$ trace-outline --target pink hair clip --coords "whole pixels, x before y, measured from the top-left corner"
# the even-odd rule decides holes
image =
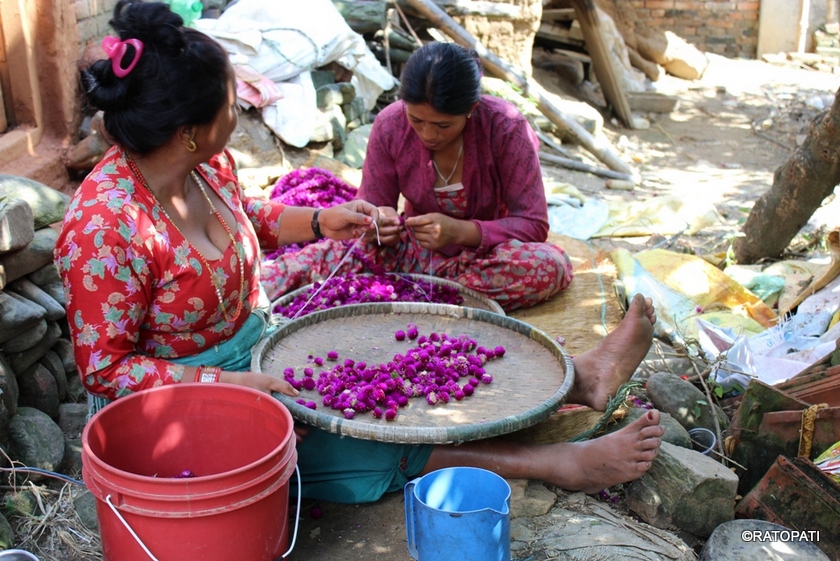
[[[143,51],[144,45],[140,40],[134,38],[123,41],[116,37],[112,36],[106,36],[102,42],[102,46],[111,61],[112,69],[115,75],[120,78],[127,76],[135,67]],[[127,50],[128,45],[134,46],[135,52],[134,56],[126,68],[123,68],[121,64]]]

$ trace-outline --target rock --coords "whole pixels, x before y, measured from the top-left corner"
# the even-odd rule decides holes
[[[27,466],[36,467],[50,471],[56,471],[64,457],[64,436],[57,424],[45,413],[36,409],[28,407],[20,407],[10,423],[10,456],[14,459]],[[30,480],[39,481],[46,477],[35,473],[26,474]]]
[[[16,415],[19,392],[16,376],[8,361],[4,356],[0,355],[0,400],[4,405],[10,417]]]
[[[20,393],[18,401],[19,406],[38,409],[53,419],[58,419],[60,400],[58,394],[58,390],[55,379],[51,373],[41,364],[34,364],[17,377]]]
[[[47,369],[56,381],[56,385],[58,392],[59,400],[66,400],[68,393],[68,384],[67,375],[60,357],[56,352],[50,349],[44,355],[38,362]]]
[[[35,230],[41,229],[51,224],[62,221],[70,201],[70,197],[44,184],[24,177],[0,174],[0,197],[23,200],[28,204],[32,211]]]
[[[361,169],[363,164],[372,125],[363,125],[354,130],[349,133],[343,149],[338,159],[348,165],[356,169]]]
[[[88,412],[88,407],[86,403],[62,403],[59,407],[59,413],[58,422],[59,426],[65,435],[69,438],[75,438],[80,437],[86,424]]]
[[[511,520],[510,527],[510,535],[512,541],[529,542],[535,535],[534,531],[527,526],[527,521]]]
[[[11,514],[21,516],[31,516],[39,514],[38,500],[34,492],[28,489],[24,489],[18,491],[9,493],[5,498],[4,503],[5,510]]]
[[[99,523],[96,511],[96,498],[87,490],[83,490],[73,497],[73,506],[76,513],[83,525],[90,530],[97,532],[99,531]]]
[[[54,282],[61,283],[61,278],[59,270],[55,262],[52,262],[29,274],[28,277],[32,282],[39,286],[42,286]]]
[[[60,281],[56,282],[51,282],[41,285],[41,289],[57,302],[63,307],[66,308],[66,296],[63,285]]]
[[[721,431],[728,427],[728,418],[709,403],[704,393],[691,383],[673,374],[665,372],[660,372],[652,375],[646,383],[646,391],[651,402],[658,410],[668,413],[688,430],[696,427],[700,427],[715,431],[715,423],[713,415],[718,415]]]
[[[788,528],[762,520],[750,519],[738,519],[725,522],[717,527],[703,546],[699,561],[829,561],[829,557],[816,546],[817,539],[806,531],[795,532]],[[805,540],[799,537],[805,535]],[[791,540],[793,535],[798,536]]]
[[[58,302],[28,278],[24,277],[11,282],[7,285],[6,290],[12,291],[34,302],[42,307],[46,310],[46,319],[49,321],[55,321],[66,316],[66,310],[63,304]]]
[[[61,335],[61,328],[56,322],[48,322],[46,334],[35,345],[19,352],[8,353],[7,357],[12,368],[16,374],[20,374],[38,361],[55,343]]]
[[[568,494],[561,492],[556,505],[546,516],[534,519],[535,534],[528,544],[530,551],[541,553],[534,558],[582,561],[586,560],[611,561],[639,560],[696,561],[695,553],[683,542],[672,534],[640,522],[616,512],[608,506],[582,493]]]
[[[545,514],[550,511],[557,499],[557,495],[538,482],[530,482],[527,480],[518,479],[507,482],[511,485],[510,518],[540,516]]]
[[[649,30],[647,35],[637,34],[637,47],[640,54],[645,58],[663,66],[666,72],[678,77],[690,80],[700,79],[709,65],[709,60],[704,53],[675,34],[670,31],[661,32],[653,30]]]
[[[0,291],[0,343],[7,341],[19,335],[24,331],[34,326],[44,319],[47,311],[42,307],[29,300],[23,298],[16,294]]]
[[[43,319],[34,326],[23,331],[18,335],[0,344],[0,352],[9,353],[18,353],[35,346],[42,340],[48,329],[48,322]]]
[[[677,527],[699,537],[708,537],[718,525],[734,518],[734,507],[738,483],[737,476],[721,464],[697,452],[663,442],[650,470],[640,478],[625,487],[627,505],[646,522],[659,528]]]
[[[344,113],[347,123],[348,130],[352,130],[371,123],[372,119],[371,115],[366,106],[363,98],[359,97],[340,107]]]
[[[664,412],[660,412],[660,425],[666,430],[661,441],[685,448],[692,448],[692,443],[689,434],[683,426],[669,414]],[[603,432],[607,433],[614,432],[628,425],[649,411],[647,409],[634,407],[627,410],[627,415],[621,420],[613,424],[608,425]]]
[[[47,227],[36,230],[32,242],[22,249],[0,255],[0,271],[5,279],[5,283],[18,279],[35,271],[53,261],[53,254],[58,235],[54,229]]]
[[[61,472],[68,475],[77,477],[81,474],[83,465],[82,458],[82,450],[83,446],[81,436],[74,438],[65,438],[65,452],[61,464]]]
[[[60,358],[65,371],[68,375],[72,372],[76,371],[76,366],[72,342],[68,339],[64,338],[59,338],[51,348]]]
[[[9,438],[9,424],[13,416],[9,411],[3,401],[0,401],[0,449],[4,450],[8,448]],[[0,466],[7,467],[8,463],[5,457],[1,457],[0,460]]]
[[[346,128],[346,118],[340,106],[332,105],[315,112],[315,123],[312,134],[310,138],[310,142],[323,142],[332,141],[335,150],[340,150],[343,146],[347,135]]]
[[[0,513],[0,550],[6,550],[14,547],[14,532],[5,516]]]
[[[68,399],[74,403],[87,403],[87,392],[78,374],[68,375]]]
[[[316,91],[316,101],[318,109],[326,109],[333,105],[340,106],[350,103],[355,99],[356,95],[355,87],[349,83],[340,83],[336,84],[326,84],[320,87]]]
[[[28,245],[34,237],[33,215],[30,207],[25,201],[18,199],[8,199],[0,196],[0,253],[22,249]]]

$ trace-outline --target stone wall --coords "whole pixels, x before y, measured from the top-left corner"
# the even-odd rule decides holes
[[[634,10],[638,28],[640,24],[650,29],[670,30],[698,48],[702,51],[732,57],[755,58],[758,38],[758,26],[760,1],[701,0],[693,1],[667,0],[630,0],[630,4]]]
[[[54,226],[64,216],[70,198],[43,184],[21,177],[0,174],[0,447],[8,457],[22,465],[76,474],[79,468],[80,436],[87,410],[85,391],[77,373],[65,307],[65,297],[59,273],[53,254],[58,233]],[[0,465],[7,467],[6,458],[1,458]]]

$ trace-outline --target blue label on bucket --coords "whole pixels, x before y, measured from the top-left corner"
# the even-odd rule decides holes
[[[405,489],[406,527],[409,552],[413,558],[419,561],[510,561],[510,521],[509,513],[510,487],[504,479],[489,471],[477,468],[458,467],[438,470],[408,483]]]

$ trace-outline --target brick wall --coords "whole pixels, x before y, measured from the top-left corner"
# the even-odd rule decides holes
[[[760,1],[704,0],[691,1],[673,0],[630,0],[635,12],[637,25],[642,24],[651,28],[672,31],[704,52],[714,53],[729,57],[755,58],[757,49]]]
[[[97,42],[106,35],[113,34],[113,30],[108,23],[113,15],[113,10],[118,0],[74,0],[80,43],[80,47],[84,48],[90,41]]]

